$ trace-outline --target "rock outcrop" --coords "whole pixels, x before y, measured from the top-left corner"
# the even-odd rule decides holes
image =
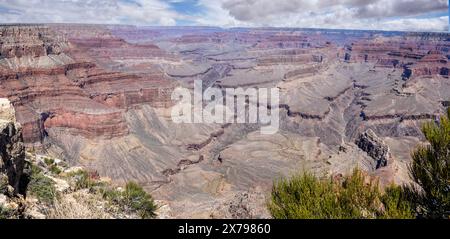
[[[14,109],[11,105],[10,101],[9,100],[4,98],[0,98],[0,120],[9,121],[15,121],[15,113]]]
[[[371,157],[376,161],[376,169],[387,166],[390,159],[390,150],[383,140],[378,137],[370,128],[368,130],[360,134],[359,138],[356,141],[357,146],[364,151]]]
[[[11,116],[13,116],[13,111],[12,107],[7,108],[7,101],[3,99],[0,99],[0,121],[0,176],[3,180],[2,184],[5,184],[6,177],[9,185],[3,185],[4,190],[8,191],[2,193],[24,194],[23,179],[22,179],[24,168],[26,163],[25,158],[25,149],[22,136],[22,130],[20,124],[11,121]],[[8,190],[8,187],[12,187],[12,190]]]

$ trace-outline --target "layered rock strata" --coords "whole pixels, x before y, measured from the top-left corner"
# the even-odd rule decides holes
[[[104,64],[104,58],[111,53],[97,54],[97,59],[92,58],[87,53],[94,49],[100,52],[104,49],[109,49],[117,56],[154,54],[156,46],[133,46],[109,35],[105,36],[104,30],[91,31],[81,30],[77,27],[68,32],[61,33],[59,27],[11,26],[13,27],[2,27],[0,38],[2,43],[0,47],[2,53],[0,61],[0,96],[9,98],[15,107],[17,119],[23,126],[24,138],[26,143],[42,142],[47,135],[49,128],[64,128],[74,135],[81,135],[88,138],[100,137],[105,139],[128,135],[128,129],[123,114],[125,110],[138,104],[149,103],[156,107],[165,107],[169,106],[171,83],[165,80],[163,74],[153,70],[149,73],[127,73],[115,71],[99,66]]]

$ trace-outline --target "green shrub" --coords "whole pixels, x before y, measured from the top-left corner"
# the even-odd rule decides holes
[[[115,189],[106,188],[102,188],[101,191],[102,197],[107,200],[115,204],[120,204],[122,200],[122,193]]]
[[[319,180],[312,175],[307,173],[295,176],[290,179],[283,179],[275,183],[271,195],[271,199],[268,204],[268,209],[273,217],[279,219],[341,219],[364,218],[408,218],[412,217],[411,210],[399,195],[395,188],[387,190],[385,194],[381,193],[377,182],[371,181],[367,183],[363,174],[358,170],[354,170],[353,175],[346,177],[342,182],[330,180]]]
[[[268,206],[269,210],[274,218],[283,219],[308,218],[338,218],[340,213],[339,212],[338,203],[334,191],[334,186],[330,183],[317,180],[313,175],[306,173],[305,174],[295,176],[290,179],[282,179],[275,183],[271,195],[271,200]]]
[[[54,164],[55,163],[54,159],[45,157],[44,159],[44,163],[48,166],[50,166]]]
[[[123,192],[125,204],[139,214],[141,218],[145,219],[152,218],[156,216],[155,212],[157,208],[152,198],[149,194],[145,192],[141,186],[134,182],[130,182],[126,184],[125,191]]]
[[[412,155],[413,160],[409,170],[412,177],[416,184],[420,186],[419,190],[414,184],[406,188],[410,199],[413,202],[420,217],[431,218],[450,218],[450,108],[446,116],[441,117],[439,124],[432,122],[427,123],[423,126],[422,130],[426,138],[430,144],[425,146],[420,146]]]
[[[7,175],[0,173],[0,194],[6,194],[7,192],[7,188],[9,184],[9,181]]]
[[[378,182],[371,181],[367,183],[365,181],[365,177],[362,172],[357,169],[355,169],[352,175],[345,178],[342,184],[335,184],[337,188],[337,198],[341,212],[342,218],[376,218],[379,212],[380,206],[380,194]]]
[[[75,188],[76,190],[83,189],[91,189],[99,184],[98,183],[96,180],[92,179],[89,172],[84,170],[80,170],[70,173],[70,174],[66,176],[75,180]]]
[[[130,211],[137,213],[143,219],[153,218],[156,216],[155,212],[157,208],[151,196],[143,190],[143,188],[136,183],[130,182],[126,184],[124,191],[119,191],[115,188],[111,188],[98,180],[99,176],[97,172],[89,172],[82,170],[67,174],[67,178],[73,178],[75,182],[75,190],[84,189],[89,189],[95,193],[100,193],[102,197],[118,207],[125,212]]]
[[[0,206],[0,219],[7,219],[11,218],[12,213],[11,210],[10,210],[6,208],[1,205]]]
[[[31,177],[30,181],[28,185],[28,194],[32,195],[37,197],[38,200],[45,203],[53,203],[54,200],[56,195],[56,191],[53,180],[45,176],[39,168],[33,165],[32,168],[31,173]]]
[[[415,218],[415,215],[412,204],[409,200],[405,191],[402,187],[393,184],[385,189],[384,195],[382,195],[381,200],[385,208],[384,212],[381,216],[381,218],[392,219],[400,218],[405,219],[411,219]]]
[[[50,172],[51,172],[56,175],[58,175],[62,172],[60,168],[56,165],[51,165],[50,168]]]
[[[142,187],[137,184],[133,182],[127,183],[123,192],[114,189],[102,188],[102,194],[103,198],[118,206],[125,211],[129,210],[138,213],[139,216],[144,219],[154,218],[156,215],[155,210],[156,212],[157,207],[152,198],[148,193],[144,191]]]
[[[52,158],[45,157],[44,159],[44,163],[45,163],[50,172],[56,175],[59,175],[62,171],[58,165],[56,164],[54,159]]]

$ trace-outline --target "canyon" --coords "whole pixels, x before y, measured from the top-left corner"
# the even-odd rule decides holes
[[[134,180],[152,194],[160,206],[159,218],[269,218],[265,204],[274,180],[304,171],[326,178],[346,174],[357,166],[379,180],[382,185],[410,183],[407,166],[411,161],[410,151],[425,140],[420,130],[423,122],[439,119],[449,105],[450,99],[449,61],[450,57],[450,35],[446,33],[422,33],[278,28],[146,27],[106,25],[47,24],[43,25],[0,25],[0,98],[7,98],[14,108],[14,118],[20,123],[25,147],[66,161],[69,165],[86,167],[118,185]],[[176,103],[170,98],[174,88],[181,87],[193,90],[195,80],[202,80],[204,87],[233,88],[278,88],[280,92],[280,129],[273,135],[260,134],[260,124],[176,124],[171,119],[171,109]]]

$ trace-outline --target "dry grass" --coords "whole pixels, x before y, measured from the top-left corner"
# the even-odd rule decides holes
[[[63,195],[55,200],[54,207],[49,211],[48,218],[53,219],[108,219],[113,218],[111,214],[107,212],[108,204],[99,195],[87,193],[84,189],[76,192],[68,194]]]

